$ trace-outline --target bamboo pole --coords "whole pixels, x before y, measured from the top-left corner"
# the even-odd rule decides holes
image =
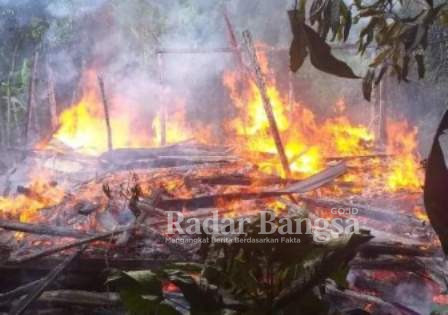
[[[264,109],[269,123],[271,134],[274,140],[276,147],[285,175],[289,177],[290,175],[290,170],[288,160],[286,155],[284,149],[280,135],[270,101],[266,91],[266,84],[256,55],[256,51],[254,46],[250,32],[247,30],[243,32],[243,35],[252,65],[255,71],[255,76],[256,82],[262,98],[263,104]]]
[[[166,108],[165,104],[162,104],[162,98],[160,95],[159,99],[159,103],[160,109],[159,108],[160,122],[160,131],[161,135],[160,143],[162,146],[166,144]],[[158,66],[159,78],[159,82],[161,90],[160,93],[162,93],[163,81],[163,71],[162,54],[158,53],[160,54],[157,54]]]
[[[110,123],[109,110],[107,99],[104,86],[104,82],[102,78],[98,75],[98,80],[103,104],[105,119],[106,126],[107,130],[108,150],[111,151],[113,147],[112,144],[112,132]]]

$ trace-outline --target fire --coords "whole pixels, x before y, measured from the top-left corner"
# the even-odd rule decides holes
[[[389,137],[387,147],[387,153],[395,156],[390,165],[390,174],[388,175],[387,182],[388,188],[393,191],[397,191],[403,189],[416,190],[420,190],[423,182],[422,175],[419,170],[420,166],[420,159],[417,153],[417,128],[410,128],[405,120],[397,122],[393,121],[388,121],[388,133]]]
[[[37,176],[33,178],[28,188],[22,188],[27,191],[12,197],[0,197],[0,217],[11,217],[18,218],[20,222],[24,222],[27,223],[35,221],[39,219],[39,215],[38,210],[47,207],[51,207],[56,205],[61,202],[64,196],[64,190],[44,180],[39,179]]]
[[[266,87],[278,128],[281,134],[283,145],[294,177],[300,178],[314,174],[327,166],[324,158],[375,155],[375,134],[365,126],[353,123],[345,114],[346,105],[343,99],[335,100],[332,111],[337,117],[320,120],[316,119],[314,113],[303,104],[297,102],[290,104],[283,94],[278,90],[274,75],[270,71],[266,56],[258,54],[266,81]],[[270,133],[269,125],[258,88],[250,76],[235,71],[225,73],[223,77],[223,84],[228,90],[233,103],[238,111],[237,116],[227,124],[228,132],[235,135],[232,140],[237,148],[245,148],[240,153],[256,164],[264,171],[280,175],[284,175],[278,158],[277,149]],[[406,121],[388,121],[389,142],[387,146],[387,153],[394,156],[389,162],[388,167],[376,160],[371,161],[372,176],[386,182],[386,189],[393,192],[403,189],[412,191],[419,190],[422,182],[421,172],[419,168],[419,157],[417,153],[416,129],[411,130]],[[363,174],[351,175],[351,180],[359,185],[362,181]]]
[[[104,109],[98,86],[96,72],[92,70],[86,72],[83,77],[83,96],[81,100],[61,113],[59,120],[59,128],[54,137],[70,147],[84,153],[97,155],[107,150],[107,130],[104,115]],[[112,143],[114,148],[131,148],[156,146],[160,144],[161,135],[160,126],[160,118],[156,113],[143,115],[138,109],[136,104],[123,97],[108,93],[109,111],[112,134]],[[171,109],[166,128],[166,138],[168,142],[176,142],[186,140],[194,136],[189,130],[185,120],[185,106],[180,99],[173,98],[175,105],[168,107]],[[204,130],[201,135],[206,136]]]
[[[312,175],[325,168],[329,157],[345,157],[375,154],[375,135],[366,126],[353,123],[345,114],[347,106],[343,99],[335,99],[333,106],[329,111],[337,116],[325,119],[317,119],[313,111],[302,103],[287,101],[285,94],[279,90],[266,55],[258,54],[262,70],[266,79],[266,91],[269,98],[293,177],[300,178]],[[223,84],[227,89],[237,112],[234,118],[230,118],[225,124],[226,140],[239,154],[258,166],[263,172],[284,176],[282,167],[279,161],[276,145],[272,137],[259,90],[252,77],[246,73],[234,71],[223,74]],[[88,71],[84,76],[84,87],[83,96],[79,103],[65,110],[60,116],[60,127],[54,136],[67,145],[84,153],[99,154],[107,150],[107,134],[102,101],[99,92],[95,71]],[[419,168],[419,159],[416,140],[417,130],[411,130],[405,121],[401,122],[388,121],[388,132],[391,136],[387,145],[387,153],[396,157],[390,159],[388,167],[372,161],[372,176],[385,180],[387,189],[392,192],[404,189],[414,191],[420,189],[422,178]],[[110,95],[110,118],[114,148],[129,147],[148,147],[161,145],[161,111],[157,109],[150,117],[144,118],[138,110],[128,110],[136,105],[122,96]],[[167,143],[189,140],[211,142],[211,125],[194,128],[186,121],[186,103],[166,87],[162,96],[166,119],[165,133]],[[361,184],[362,174],[351,175],[351,182]]]
[[[316,119],[314,113],[299,102],[287,107],[287,101],[277,87],[274,76],[269,72],[266,58],[261,55],[260,59],[264,73],[267,79],[267,93],[270,100],[279,130],[281,134],[286,154],[290,163],[291,170],[299,177],[314,174],[325,167],[324,157],[334,155],[358,155],[368,152],[368,146],[374,141],[374,136],[366,127],[353,124],[344,115],[321,122]],[[228,130],[237,135],[238,147],[244,146],[241,142],[246,143],[245,149],[250,152],[258,152],[276,155],[277,153],[275,144],[270,134],[269,125],[258,88],[253,81],[235,72],[227,72],[223,78],[223,83],[228,89],[233,102],[239,111],[237,117],[228,123]],[[256,163],[262,167],[278,174],[282,174],[282,170],[275,157],[268,161],[265,155],[261,159],[257,158]],[[335,105],[338,112],[342,112],[345,108],[344,100],[339,100]]]

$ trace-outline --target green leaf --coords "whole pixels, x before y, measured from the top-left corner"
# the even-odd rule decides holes
[[[343,38],[344,42],[347,41],[348,37],[349,37],[351,28],[353,23],[352,15],[351,11],[344,2],[345,1],[341,1],[341,10],[344,20],[344,31]]]
[[[375,80],[375,85],[378,85],[384,76],[387,71],[387,69],[390,67],[386,64],[383,64],[377,77]]]
[[[446,192],[446,188],[448,185],[448,171],[445,162],[446,149],[447,137],[446,131],[448,128],[448,111],[446,111],[442,118],[435,135],[432,146],[426,165],[424,192],[424,201],[426,212],[428,215],[429,220],[440,240],[445,255],[448,255],[448,222],[446,214],[446,206],[448,203],[448,195]]]
[[[419,79],[423,79],[425,76],[426,68],[425,70],[424,56],[421,54],[416,54],[415,57],[417,63]]]
[[[325,72],[341,77],[354,79],[359,77],[354,74],[352,69],[344,62],[336,58],[332,55],[330,46],[310,27],[304,24],[310,55],[311,63],[318,69]]]
[[[297,72],[298,70],[303,64],[308,54],[307,49],[307,42],[306,35],[304,29],[303,18],[301,22],[301,19],[298,10],[293,10],[288,12],[288,14],[293,35],[293,39],[290,48],[290,68],[292,72]]]
[[[158,296],[162,297],[163,293],[162,288],[162,284],[160,280],[155,273],[149,270],[143,270],[139,271],[113,271],[106,281],[106,283],[115,285],[120,288],[131,289],[139,292],[142,294],[149,294]]]
[[[375,75],[375,71],[371,69],[369,69],[363,80],[362,85],[362,89],[364,98],[368,101],[370,102],[371,98],[371,95],[373,87],[373,82]]]
[[[222,298],[216,288],[211,286],[206,282],[197,283],[191,276],[187,274],[182,272],[177,271],[175,272],[168,272],[168,276],[169,280],[179,287],[185,297],[193,310],[202,311],[214,311],[219,309],[222,305]]]
[[[405,82],[408,82],[407,75],[408,77],[409,69],[410,57],[407,55],[405,55],[403,59],[402,77]]]
[[[331,11],[330,14],[330,21],[331,29],[334,35],[334,37],[337,33],[340,26],[341,8],[341,0],[331,0],[329,7]]]

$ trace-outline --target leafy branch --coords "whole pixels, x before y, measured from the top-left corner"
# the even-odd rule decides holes
[[[117,271],[112,274],[108,282],[115,285],[121,292],[122,300],[133,314],[170,314],[175,312],[174,306],[163,292],[162,284],[170,283],[177,287],[185,299],[192,314],[223,314],[229,311],[235,311],[239,314],[280,314],[292,309],[300,310],[300,314],[328,314],[328,306],[323,300],[321,286],[329,278],[337,282],[339,287],[344,287],[349,262],[357,254],[358,247],[371,239],[370,233],[343,235],[326,243],[316,243],[311,234],[293,234],[300,242],[285,242],[281,240],[286,236],[277,232],[268,235],[260,234],[260,218],[245,226],[243,234],[239,235],[240,239],[250,239],[255,240],[268,238],[270,242],[224,242],[202,243],[200,251],[204,258],[200,263],[177,263],[166,266],[160,270],[149,270],[134,272]],[[173,306],[168,310],[167,305]],[[204,239],[210,236],[203,235]]]

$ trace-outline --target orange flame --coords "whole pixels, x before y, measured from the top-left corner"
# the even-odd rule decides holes
[[[420,158],[417,152],[417,138],[418,128],[410,128],[406,121],[401,121],[397,122],[393,121],[388,121],[388,137],[387,152],[395,156],[390,165],[390,172],[387,179],[388,188],[392,191],[396,191],[404,189],[420,191],[423,182],[422,173],[420,170]]]
[[[30,223],[39,219],[38,210],[56,205],[61,202],[64,196],[64,190],[56,186],[49,184],[46,180],[41,180],[42,176],[40,175],[39,177],[35,176],[28,188],[29,194],[21,194],[11,197],[0,197],[0,217],[9,217],[18,218],[20,222]]]
[[[277,87],[275,78],[269,70],[267,58],[262,54],[258,54],[262,70],[266,80],[266,89],[281,136],[290,167],[295,177],[301,177],[314,174],[325,167],[325,157],[340,156],[355,156],[375,154],[374,148],[375,138],[374,133],[365,126],[352,123],[348,117],[344,116],[346,105],[343,99],[336,100],[332,111],[339,116],[321,121],[316,119],[314,113],[302,104],[296,102],[289,104]],[[236,118],[230,121],[227,126],[230,133],[236,135],[232,140],[238,149],[244,147],[246,152],[240,152],[253,162],[260,166],[261,170],[282,175],[284,173],[277,157],[277,152],[275,144],[270,134],[269,125],[258,88],[251,78],[238,72],[227,72],[223,77],[223,83],[228,90],[231,98],[239,112]],[[413,191],[420,188],[422,180],[418,160],[416,135],[418,130],[409,130],[406,120],[402,122],[390,122],[388,131],[391,136],[387,148],[387,153],[396,156],[392,160],[391,166],[386,176],[386,188],[391,192],[403,189]],[[372,175],[377,178],[384,178],[385,174],[384,166],[374,161],[372,168]],[[362,174],[350,176],[354,182],[360,181]]]

